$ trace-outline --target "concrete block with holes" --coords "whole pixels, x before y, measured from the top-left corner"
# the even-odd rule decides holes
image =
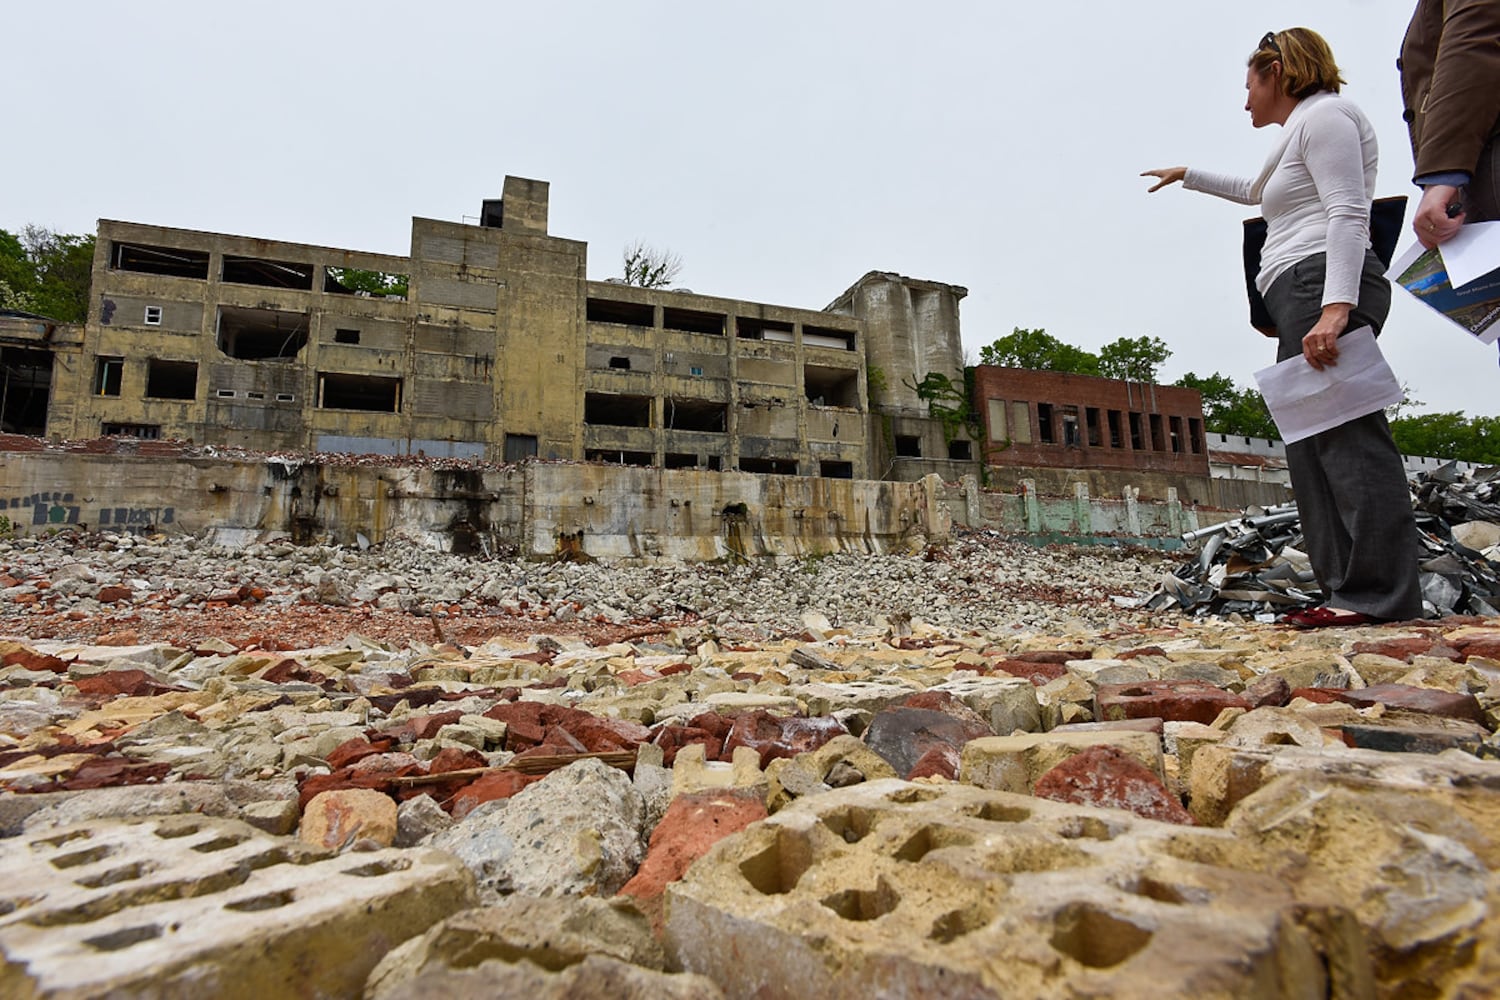
[[[718,845],[667,891],[665,941],[675,964],[714,979],[729,997],[1117,997],[1266,997],[1347,995],[1330,989],[1328,963],[1342,969],[1370,968],[1361,937],[1329,935],[1281,879],[1255,870],[1264,860],[1232,834],[1143,821],[1123,812],[1068,805],[960,785],[932,786],[882,780],[807,797]]]
[[[369,971],[389,949],[475,902],[472,879],[463,865],[442,852],[381,850],[338,855],[267,834],[239,821],[184,815],[51,828],[5,841],[0,854],[0,996],[67,998],[111,995],[193,997],[357,996]]]

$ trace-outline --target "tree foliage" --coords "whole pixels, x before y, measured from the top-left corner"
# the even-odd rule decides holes
[[[1446,412],[1397,417],[1390,422],[1393,437],[1402,454],[1461,460],[1485,464],[1500,464],[1500,417],[1466,417],[1463,411]]]
[[[0,229],[0,307],[35,313],[63,322],[83,322],[87,317],[95,237],[63,234],[29,224],[18,236]]]
[[[1025,329],[1016,327],[1011,334],[1000,338],[980,349],[979,355],[981,364],[1088,375],[1100,375],[1098,356],[1085,350],[1069,345],[1046,333],[1044,329]]]
[[[647,288],[668,288],[675,281],[683,266],[680,256],[668,250],[659,250],[638,240],[625,247],[623,254],[623,279],[625,284]]]
[[[1253,388],[1240,389],[1230,377],[1216,372],[1204,378],[1190,372],[1177,380],[1174,385],[1198,390],[1202,398],[1206,429],[1211,432],[1239,436],[1274,439],[1280,436],[1261,394]]]
[[[409,275],[403,274],[353,268],[331,268],[327,271],[336,283],[353,292],[361,292],[374,296],[397,296],[403,298],[408,297]]]
[[[1104,377],[1154,383],[1159,368],[1172,354],[1165,341],[1158,337],[1142,336],[1134,338],[1121,337],[1103,346],[1099,352],[1099,371]]]

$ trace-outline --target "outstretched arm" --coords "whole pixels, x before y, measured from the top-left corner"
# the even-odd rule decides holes
[[[1140,176],[1145,177],[1149,176],[1157,178],[1158,182],[1148,189],[1148,193],[1152,193],[1172,184],[1181,182],[1185,179],[1187,171],[1186,167],[1180,166],[1176,167],[1153,169],[1142,172]]]

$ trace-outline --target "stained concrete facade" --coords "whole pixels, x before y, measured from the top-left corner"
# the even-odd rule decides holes
[[[872,271],[823,311],[587,280],[587,244],[548,233],[548,183],[507,176],[502,198],[484,202],[479,225],[415,218],[407,257],[105,220],[99,223],[90,309],[73,362],[51,368],[44,434],[57,439],[117,434],[271,450],[427,455],[509,462],[533,458],[839,478],[914,480],[935,472],[949,479],[979,471],[971,446],[955,447],[910,388],[932,371],[962,378],[958,314],[963,288]],[[917,443],[896,460],[896,440]]]

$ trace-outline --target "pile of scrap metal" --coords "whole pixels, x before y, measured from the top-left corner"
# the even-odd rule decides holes
[[[1186,533],[1181,537],[1198,554],[1165,578],[1143,604],[1155,610],[1177,607],[1196,616],[1238,614],[1269,622],[1289,611],[1318,604],[1322,596],[1304,551],[1300,520],[1295,503],[1268,508],[1249,507],[1241,518]],[[1452,463],[1418,475],[1412,485],[1419,545],[1420,579],[1426,613],[1433,617],[1461,614],[1495,616],[1500,605],[1500,467],[1483,468],[1464,474]]]

